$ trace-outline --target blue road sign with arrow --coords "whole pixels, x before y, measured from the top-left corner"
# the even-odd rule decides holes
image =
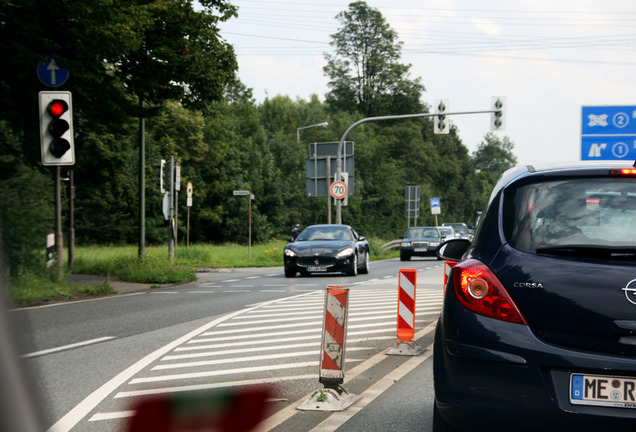
[[[51,56],[44,61],[37,64],[37,74],[40,81],[45,85],[49,87],[58,87],[65,83],[69,76],[69,72],[68,68],[62,66],[63,62],[59,57]]]
[[[589,106],[582,108],[581,139],[581,160],[626,160],[630,161],[636,159],[636,106]]]

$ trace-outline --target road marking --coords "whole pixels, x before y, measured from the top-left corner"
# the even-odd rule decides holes
[[[196,329],[156,350],[138,361],[104,384],[84,399],[67,413],[48,429],[48,432],[67,432],[80,422],[83,419],[100,403],[110,394],[123,384],[150,364],[169,352],[205,331],[224,321],[228,320],[236,316],[250,311],[252,309],[244,309],[229,314],[212,321]],[[280,300],[272,300],[274,302]]]
[[[152,291],[154,292],[150,292],[150,294],[179,294],[179,292],[173,291]]]
[[[316,379],[316,374],[311,374],[290,376],[274,377],[236,381],[223,382],[172,387],[148,389],[132,391],[126,391],[117,393],[113,398],[120,398],[144,396],[158,394],[185,392],[196,390],[205,390],[229,387],[238,387],[259,384],[269,384],[278,382],[295,380]]]
[[[115,336],[108,336],[76,343],[58,347],[35,352],[27,354],[21,356],[21,358],[31,358],[72,349],[80,347],[94,344],[102,342],[109,340],[115,339]]]
[[[222,292],[225,293],[248,293],[252,291],[250,290],[226,290]]]

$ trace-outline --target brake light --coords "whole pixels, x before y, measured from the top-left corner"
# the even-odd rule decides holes
[[[470,259],[456,265],[453,269],[453,283],[456,295],[461,304],[467,309],[481,315],[500,320],[525,325],[529,325],[501,283],[488,267],[478,260]]]
[[[610,176],[621,177],[636,177],[636,168],[614,168],[610,169]]]

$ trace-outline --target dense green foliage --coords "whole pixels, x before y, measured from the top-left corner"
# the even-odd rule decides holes
[[[75,182],[75,229],[77,245],[135,245],[138,239],[139,195],[139,116],[146,118],[146,241],[150,246],[167,243],[167,230],[153,164],[174,155],[181,167],[182,189],[178,202],[178,237],[183,244],[186,233],[185,183],[193,182],[194,195],[190,215],[190,243],[248,243],[248,202],[245,196],[232,196],[233,189],[249,190],[256,196],[252,204],[252,242],[259,243],[287,237],[293,224],[327,223],[327,199],[307,196],[305,189],[305,161],[308,157],[308,143],[338,141],[349,125],[369,115],[403,114],[426,111],[420,81],[409,77],[410,66],[400,63],[400,43],[380,14],[362,2],[354,3],[337,18],[347,25],[363,20],[367,26],[333,35],[335,54],[326,58],[331,91],[323,103],[316,94],[308,100],[277,96],[258,103],[235,76],[237,66],[232,47],[219,38],[217,24],[238,14],[228,0],[200,0],[197,11],[189,0],[70,0],[62,2],[39,0],[0,0],[0,32],[3,42],[5,64],[0,75],[0,193],[0,224],[11,276],[42,269],[46,234],[54,232],[53,168],[41,165],[37,124],[38,91],[47,89],[38,82],[34,69],[48,54],[64,58],[72,76],[61,89],[73,92],[76,163],[73,167]],[[428,210],[429,197],[441,198],[441,222],[473,222],[476,210],[481,210],[496,176],[514,162],[512,142],[489,135],[476,154],[471,156],[454,127],[449,135],[435,135],[429,118],[362,124],[347,137],[355,143],[355,192],[342,212],[342,220],[367,237],[393,239],[404,233],[407,224],[404,195],[406,185],[421,185],[422,201],[419,224],[433,224],[435,219]],[[361,60],[365,66],[363,75],[351,75],[347,65],[357,46],[377,47]],[[329,127],[301,130],[301,144],[296,142],[297,128],[326,121]],[[64,224],[68,225],[68,203],[64,200]]]

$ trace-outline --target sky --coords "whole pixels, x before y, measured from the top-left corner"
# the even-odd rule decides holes
[[[422,100],[432,107],[435,99],[449,99],[449,112],[481,111],[490,109],[492,96],[506,96],[506,129],[494,133],[501,138],[507,136],[514,144],[514,152],[520,164],[536,164],[582,160],[582,145],[583,107],[636,106],[636,0],[435,0],[368,0],[366,4],[380,11],[402,43],[401,63],[412,65],[410,79],[420,77],[425,89]],[[278,95],[307,100],[314,94],[324,101],[328,80],[322,71],[326,63],[324,54],[333,52],[330,36],[339,30],[338,13],[346,10],[350,1],[330,0],[231,0],[239,9],[239,16],[221,25],[221,36],[234,46],[238,59],[240,79],[253,93],[258,102]],[[464,144],[472,154],[490,131],[490,114],[472,114],[451,117]]]

